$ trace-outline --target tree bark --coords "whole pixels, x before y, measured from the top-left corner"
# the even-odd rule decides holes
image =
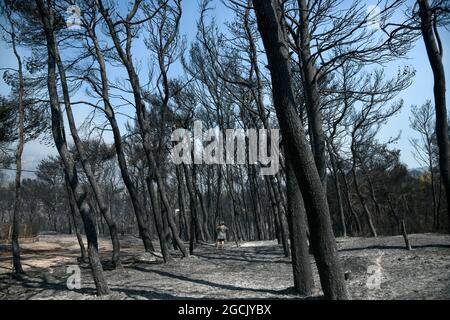
[[[185,178],[186,184],[191,201],[193,204],[193,209],[191,206],[191,218],[193,218],[193,222],[195,227],[194,230],[196,231],[197,241],[205,241],[204,233],[203,232],[202,227],[198,218],[199,214],[199,206],[198,199],[196,196],[196,192],[195,194],[193,183],[191,178],[192,176],[190,168],[185,164],[183,164],[184,174],[185,172]]]
[[[46,6],[42,0],[36,0],[39,13],[46,39],[47,45],[47,53],[48,75],[47,79],[52,119],[52,132],[56,147],[63,163],[63,168],[67,179],[74,195],[83,221],[88,242],[88,253],[94,281],[98,295],[102,295],[109,294],[110,291],[103,273],[103,268],[98,253],[98,246],[97,233],[94,220],[91,212],[87,204],[86,193],[82,192],[81,187],[79,183],[77,171],[72,157],[68,150],[65,135],[63,128],[63,119],[59,101],[57,89],[56,66],[57,57],[56,42],[54,31],[55,20],[52,1],[48,2]]]
[[[303,126],[295,108],[295,100],[292,85],[292,79],[289,54],[289,48],[283,18],[283,10],[277,0],[252,0],[256,13],[258,27],[260,31],[268,60],[271,77],[274,104],[282,134],[285,142],[286,151],[294,166],[294,171],[304,199],[311,235],[311,241],[318,268],[323,291],[327,299],[350,299],[346,286],[344,276],[338,255],[336,242],[334,237],[326,195],[314,159],[304,132]]]
[[[446,103],[446,85],[445,72],[443,62],[443,51],[441,42],[436,24],[436,17],[433,17],[433,13],[430,7],[428,0],[417,0],[419,7],[419,13],[421,21],[421,30],[427,53],[434,77],[434,95],[436,115],[436,134],[439,151],[439,163],[442,179],[445,189],[447,204],[447,212],[449,219],[449,233],[450,231],[450,153],[448,130],[448,119]]]
[[[163,225],[163,218],[161,213],[161,209],[158,203],[158,196],[157,187],[150,177],[147,177],[146,181],[149,192],[152,205],[156,227],[160,244],[161,251],[165,263],[172,261],[173,259],[170,254],[170,253],[167,241],[167,237],[166,230]]]
[[[186,212],[185,205],[186,205],[183,184],[183,176],[181,172],[180,171],[180,167],[176,165],[176,175],[178,184],[177,188],[178,192],[178,198],[180,217],[180,236],[184,239],[189,239],[189,232],[188,230],[189,228],[186,216]]]
[[[83,262],[87,260],[87,255],[85,246],[81,235],[77,226],[77,222],[76,217],[80,215],[80,213],[71,188],[70,189],[69,183],[66,178],[65,187],[66,185],[67,195],[68,197],[71,215],[73,222],[73,227],[75,231],[78,243],[80,247],[80,255],[81,253],[80,260],[83,261]]]
[[[21,262],[19,238],[20,227],[19,222],[19,217],[22,204],[21,174],[22,168],[22,158],[24,147],[24,123],[25,119],[24,100],[24,89],[23,67],[22,60],[16,48],[16,39],[15,28],[12,20],[10,20],[11,28],[11,32],[12,48],[18,64],[18,120],[18,142],[15,156],[16,164],[15,187],[14,207],[13,212],[12,243],[13,269],[15,274],[23,274],[24,272]]]
[[[131,51],[132,36],[132,32],[129,24],[125,24],[125,29],[127,38],[125,51],[122,47],[122,43],[119,38],[116,30],[108,11],[103,5],[102,1],[98,1],[100,11],[108,27],[109,32],[111,36],[118,55],[126,69],[134,98],[138,125],[144,151],[150,170],[156,181],[162,200],[164,208],[168,214],[169,224],[176,238],[178,236],[175,225],[171,221],[171,214],[173,210],[168,199],[168,193],[161,173],[152,150],[150,134],[150,126],[146,109],[142,96],[140,81],[133,63]],[[176,239],[180,250],[185,257],[187,253],[184,247],[184,244]],[[126,19],[131,19],[137,12],[133,10]],[[134,9],[138,10],[135,5]]]
[[[319,175],[324,186],[326,189],[326,171],[325,136],[322,125],[322,115],[320,107],[320,96],[317,82],[318,72],[311,55],[311,50],[310,45],[311,37],[309,29],[309,18],[311,14],[306,0],[298,0],[299,11],[301,22],[299,25],[299,42],[298,44],[303,76],[303,80],[307,113],[308,116],[311,135],[310,134],[312,150]]]
[[[350,189],[348,181],[346,175],[343,170],[340,167],[339,170],[343,179],[345,189],[345,193],[344,194],[346,199],[348,210],[350,211],[351,215],[355,221],[357,230],[357,234],[360,234],[362,229],[360,220],[358,215],[353,206],[351,199]]]
[[[262,221],[262,217],[260,199],[258,195],[257,188],[256,184],[257,184],[255,175],[256,175],[255,171],[256,171],[254,167],[249,165],[247,168],[248,176],[250,187],[251,201],[253,208],[255,219],[256,228],[257,234],[257,240],[264,240],[265,238],[264,226]]]
[[[365,199],[360,188],[358,179],[355,167],[352,168],[352,173],[354,181],[355,189],[359,199],[362,207],[366,215],[370,230],[373,237],[377,237],[377,232],[373,222],[372,216]]]
[[[205,236],[206,240],[211,240],[212,238],[208,228],[208,223],[207,225],[208,218],[208,214],[204,204],[204,202],[202,194],[197,185],[197,179],[196,166],[194,163],[192,173],[192,182],[196,197],[198,198],[198,202],[202,215],[201,224],[204,236]]]
[[[118,236],[116,223],[105,200],[102,192],[96,179],[82,142],[79,136],[72,110],[69,91],[66,78],[65,68],[62,62],[57,45],[56,45],[56,61],[59,72],[65,107],[70,131],[81,162],[82,166],[93,192],[94,196],[99,208],[101,214],[105,220],[108,226],[113,247],[112,264],[114,268],[123,269],[120,260],[120,242]]]
[[[336,157],[333,152],[334,151],[330,150],[329,155],[330,155],[330,159],[333,178],[334,185],[336,193],[336,198],[337,202],[340,221],[340,224],[342,233],[342,237],[347,237],[347,229],[345,216],[344,212],[342,196],[340,182],[337,167],[336,160],[337,162]]]
[[[406,249],[409,251],[413,250],[412,249],[408,236],[405,222],[404,217],[402,214],[397,214],[397,213],[392,203],[389,193],[386,197],[392,214],[394,217],[397,223],[397,229],[401,232],[405,242]]]
[[[267,180],[269,191],[273,196],[272,196],[277,209],[276,211],[276,217],[280,231],[282,244],[283,245],[284,255],[289,258],[290,254],[289,245],[288,241],[289,237],[289,233],[288,229],[289,229],[286,219],[284,208],[282,204],[281,196],[279,192],[278,187],[275,181],[275,177],[270,176]]]
[[[151,234],[149,228],[144,219],[145,213],[139,199],[138,192],[130,176],[123,146],[121,133],[116,119],[114,110],[110,102],[109,93],[109,84],[107,74],[105,59],[96,35],[95,30],[88,26],[87,29],[89,35],[93,42],[95,50],[95,55],[99,65],[102,86],[101,87],[101,94],[104,104],[104,112],[110,124],[113,133],[114,143],[121,175],[128,192],[136,218],[140,235],[143,241],[145,251],[150,252],[154,251]]]
[[[184,243],[183,242],[180,238],[178,233],[178,229],[175,223],[173,215],[174,210],[173,210],[172,206],[170,206],[167,198],[165,194],[159,189],[163,204],[164,204],[167,220],[168,225],[172,233],[172,235],[173,239],[176,244],[176,245],[181,252],[184,258],[185,257],[189,257],[189,254],[185,247]]]
[[[279,227],[279,218],[278,220],[279,215],[278,210],[279,210],[275,200],[273,191],[268,180],[269,179],[265,179],[267,193],[271,205],[273,216],[273,224],[270,217],[269,220],[269,226],[271,226],[271,230],[274,236],[277,240],[279,244],[283,244],[281,230]]]
[[[291,164],[287,160],[286,167],[287,196],[288,208],[288,216],[290,231],[290,235],[292,262],[294,279],[294,286],[297,293],[301,295],[307,296],[311,295],[314,284],[308,245],[308,241],[306,231],[306,212],[305,212],[303,199]]]

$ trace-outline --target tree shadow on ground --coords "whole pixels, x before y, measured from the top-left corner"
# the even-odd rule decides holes
[[[285,257],[279,257],[279,259],[277,260],[267,259],[269,260],[253,259],[248,259],[245,257],[238,257],[234,256],[234,257],[226,255],[217,256],[213,256],[202,254],[195,254],[195,256],[209,260],[219,260],[230,261],[228,260],[234,261],[252,263],[274,263],[289,264],[292,262],[285,260],[281,260]]]
[[[407,251],[405,246],[387,245],[372,245],[370,246],[359,247],[351,248],[340,249],[337,251],[342,252],[350,252],[354,251],[371,250],[403,250]],[[412,245],[412,249],[436,248],[450,248],[450,245],[439,244],[435,244],[433,245]]]
[[[128,297],[136,300],[136,296],[139,296],[146,299],[157,300],[190,300],[194,298],[174,296],[168,293],[164,293],[156,292],[152,290],[143,290],[132,288],[124,288],[118,287],[116,288],[111,288],[112,293],[113,292],[122,293],[126,295]]]
[[[219,250],[213,251],[209,250],[199,253],[194,253],[195,256],[209,260],[218,260],[243,262],[252,263],[276,263],[289,264],[292,262],[284,256],[278,248],[242,248],[244,249],[223,250]],[[254,256],[257,255],[266,255],[268,259],[255,259]]]
[[[144,268],[142,267],[136,266],[132,268],[138,271],[146,272],[155,273],[159,275],[176,279],[187,282],[190,282],[195,284],[204,285],[216,288],[235,291],[248,291],[258,293],[266,293],[276,295],[282,295],[286,289],[281,290],[261,289],[233,286],[235,285],[223,284],[217,283],[206,280],[190,278],[186,276],[176,274],[164,271]]]
[[[51,282],[43,276],[37,276],[25,274],[23,275],[13,275],[9,274],[2,277],[0,277],[1,281],[9,287],[18,286],[26,289],[21,294],[27,295],[28,292],[27,289],[29,289],[30,296],[25,297],[25,299],[31,299],[41,293],[46,292],[56,291],[63,292],[73,292],[81,294],[85,294],[94,295],[96,291],[92,288],[84,288],[72,290],[68,289],[66,284],[65,279],[56,279]]]

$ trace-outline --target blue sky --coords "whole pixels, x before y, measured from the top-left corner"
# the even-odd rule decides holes
[[[408,139],[416,136],[409,127],[409,121],[411,106],[423,104],[428,99],[433,100],[433,79],[423,42],[420,38],[405,59],[401,59],[389,65],[390,70],[397,71],[397,66],[410,65],[416,69],[417,73],[412,86],[400,94],[399,98],[404,99],[405,106],[402,112],[390,120],[380,133],[380,141],[395,136],[401,131],[401,137],[396,146],[402,151],[401,160],[411,168],[419,167],[412,154],[412,149]],[[24,169],[33,169],[40,160],[52,154],[56,154],[56,150],[50,146],[46,146],[37,141],[26,143],[24,157]],[[194,38],[196,34],[196,23],[199,15],[197,1],[184,1],[183,9],[184,13],[181,23],[181,33],[185,35],[188,40]],[[2,42],[0,48],[0,68],[8,67],[15,68],[17,65],[10,49]],[[229,11],[218,0],[212,3],[217,8],[214,12],[218,24],[221,25],[225,21],[232,18]],[[134,54],[136,60],[140,60],[142,65],[149,62],[146,48],[142,45],[138,45]],[[441,37],[444,43],[444,56],[450,56],[450,33],[442,29]],[[77,106],[75,110],[77,119],[79,123],[91,112],[87,107]],[[9,93],[9,89],[0,78],[0,94],[5,95]],[[182,70],[180,65],[175,65],[171,71],[171,76],[177,76]],[[444,58],[446,74],[450,78],[450,58]],[[121,117],[120,122],[124,133],[124,123],[129,119]],[[118,72],[109,77],[122,77],[124,73]],[[99,114],[95,120],[101,122],[105,119]],[[127,113],[132,110],[128,108],[120,111]],[[25,56],[27,51],[21,51]]]

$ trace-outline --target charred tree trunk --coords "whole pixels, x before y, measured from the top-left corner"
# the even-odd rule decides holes
[[[375,206],[376,214],[377,212],[378,217],[381,217],[382,211],[381,213],[381,208],[377,198],[376,195],[372,180],[369,175],[370,174],[366,174],[366,178],[369,186],[370,195],[371,199]]]
[[[398,214],[395,209],[392,203],[391,197],[388,193],[386,197],[387,198],[388,204],[392,214],[394,217],[397,223],[397,229],[401,232],[404,239],[406,248],[408,251],[412,250],[408,236],[405,222],[403,214]]]
[[[159,240],[160,244],[161,251],[165,263],[172,261],[172,259],[167,241],[168,236],[166,233],[169,229],[165,229],[163,223],[163,219],[160,207],[158,201],[158,196],[157,187],[150,177],[146,177],[147,187],[149,192],[152,205],[155,222]]]
[[[289,237],[289,233],[288,229],[289,229],[286,219],[284,208],[282,204],[282,199],[279,191],[278,186],[275,180],[275,177],[272,176],[268,178],[268,182],[270,191],[273,195],[274,200],[277,207],[277,214],[276,218],[278,222],[278,225],[280,229],[281,237],[284,253],[286,257],[290,256],[289,243],[288,241]]]
[[[74,197],[72,190],[69,186],[69,181],[68,183],[67,178],[65,184],[66,187],[71,216],[73,221],[73,227],[75,231],[78,243],[80,247],[80,255],[81,253],[80,260],[83,262],[87,261],[87,257],[86,250],[82,237],[77,225],[77,221],[76,216],[77,218],[80,214],[79,210]]]
[[[15,27],[12,21],[10,19],[11,29],[12,48],[18,64],[18,116],[18,140],[15,157],[16,164],[15,187],[14,207],[13,211],[12,242],[12,246],[13,266],[15,274],[23,274],[24,272],[21,262],[19,239],[20,226],[19,225],[19,217],[22,205],[21,172],[22,174],[22,158],[24,147],[24,138],[25,140],[24,129],[25,114],[24,105],[24,89],[23,67],[22,60],[16,48],[16,40]]]
[[[40,18],[42,22],[47,44],[47,53],[48,75],[47,80],[52,118],[52,132],[56,147],[63,163],[63,168],[70,187],[74,195],[83,221],[88,243],[88,253],[94,281],[98,295],[104,295],[110,293],[109,288],[103,274],[103,270],[98,253],[98,246],[97,233],[94,220],[91,212],[87,204],[86,193],[82,192],[79,182],[76,168],[72,157],[68,150],[65,135],[63,128],[63,119],[58,96],[56,71],[57,53],[56,41],[54,33],[55,27],[55,20],[52,1],[45,5],[43,0],[36,0],[37,5]]]
[[[166,213],[164,206],[161,204],[163,203],[161,197],[159,193],[158,192],[159,199],[158,197],[159,208],[163,225],[163,235],[164,233],[166,243],[168,244],[172,242],[172,239],[170,230],[167,217],[167,211]]]
[[[202,227],[198,218],[199,212],[199,206],[198,199],[196,195],[191,177],[191,171],[187,165],[183,163],[183,166],[185,174],[186,185],[188,190],[188,192],[193,204],[193,208],[191,208],[191,218],[193,218],[193,222],[195,226],[196,235],[197,241],[205,241],[204,234],[202,228]]]
[[[208,215],[207,210],[205,207],[204,200],[201,192],[197,185],[197,179],[196,166],[194,163],[192,173],[192,182],[195,193],[195,195],[198,199],[197,201],[199,205],[199,208],[202,214],[202,218],[200,223],[202,227],[202,232],[204,235],[206,240],[211,240],[212,238],[210,233],[209,230],[207,222],[208,222]]]
[[[194,247],[196,232],[194,217],[195,213],[195,204],[194,200],[191,196],[190,199],[190,206],[189,225],[189,252],[192,256],[194,253]]]
[[[358,179],[355,167],[352,168],[352,173],[356,192],[360,201],[362,207],[366,215],[371,233],[373,237],[377,237],[377,232],[373,222],[372,215],[368,207],[364,196],[360,188]]]
[[[180,250],[184,258],[185,257],[189,257],[189,254],[185,247],[183,242],[180,238],[178,233],[178,229],[175,223],[173,215],[174,210],[173,210],[171,205],[169,205],[169,201],[165,193],[160,189],[159,190],[160,194],[166,215],[167,222],[171,232],[174,242],[179,250]]]
[[[139,199],[138,192],[130,176],[123,146],[120,130],[116,119],[114,110],[110,102],[109,93],[109,86],[106,67],[105,59],[96,35],[95,30],[87,26],[88,36],[92,39],[95,50],[95,56],[99,65],[101,80],[101,94],[104,104],[104,111],[107,119],[110,124],[113,133],[114,143],[121,175],[128,192],[136,218],[140,235],[143,241],[145,252],[154,251],[151,234],[149,229],[144,219],[145,213]]]
[[[435,14],[429,4],[428,0],[417,0],[419,7],[419,13],[421,21],[421,30],[427,53],[434,77],[434,93],[436,116],[436,132],[437,142],[439,149],[439,165],[443,183],[445,188],[447,203],[447,213],[449,217],[449,233],[450,231],[450,157],[449,153],[450,151],[448,129],[448,119],[446,103],[446,85],[445,72],[443,62],[443,48],[438,29]]]
[[[360,220],[358,215],[353,206],[351,199],[350,188],[346,175],[343,171],[344,170],[339,169],[341,173],[341,175],[343,179],[345,189],[345,193],[344,194],[346,199],[348,210],[350,211],[351,215],[355,221],[356,224],[357,234],[360,234],[362,229]]]
[[[185,198],[183,183],[184,179],[182,174],[180,171],[180,167],[176,165],[176,173],[178,185],[177,187],[178,193],[179,210],[180,214],[180,236],[184,239],[189,239],[189,227],[186,216],[186,212],[185,205],[186,205]]]
[[[271,205],[273,216],[273,223],[271,224],[269,218],[269,224],[273,227],[270,229],[274,232],[273,233],[278,241],[278,244],[282,244],[284,243],[282,239],[281,229],[279,226],[279,218],[278,207],[276,203],[273,191],[269,182],[268,179],[265,179],[267,192],[269,197],[269,200]]]
[[[222,183],[223,177],[222,170],[221,166],[217,166],[218,176],[218,182],[216,196],[216,205],[215,209],[216,221],[214,221],[214,225],[216,225],[220,222],[219,221],[223,219],[221,207],[221,201],[222,187]]]
[[[175,225],[173,224],[171,215],[173,211],[168,200],[168,193],[164,181],[153,152],[150,135],[150,127],[148,115],[142,95],[140,81],[133,62],[131,50],[132,34],[131,25],[128,23],[124,24],[127,37],[126,47],[124,49],[116,31],[116,27],[111,18],[108,10],[103,5],[102,1],[98,1],[100,11],[106,23],[113,42],[119,57],[126,68],[135,103],[136,113],[139,130],[142,140],[142,144],[145,156],[157,186],[162,199],[162,203],[168,215],[168,222],[176,240],[179,248],[183,255],[186,256],[187,252],[184,247],[184,244],[179,240]],[[126,19],[132,19],[136,11],[132,11]]]
[[[311,295],[314,283],[309,253],[308,242],[306,231],[306,213],[304,207],[303,199],[294,173],[290,163],[287,160],[286,167],[287,196],[288,208],[288,218],[290,230],[291,251],[294,280],[294,286],[297,293],[301,295],[307,296]]]
[[[235,230],[233,230],[235,234],[235,239],[234,239],[238,247],[238,243],[244,240],[244,235],[242,229],[242,225],[240,219],[239,209],[237,207],[236,195],[234,193],[233,183],[233,179],[230,177],[229,168],[230,167],[226,166],[226,183],[228,188],[228,192],[230,196],[233,210],[232,220],[233,218],[232,225]]]
[[[325,189],[326,187],[326,170],[325,137],[322,125],[322,116],[320,106],[320,96],[318,88],[318,72],[311,54],[311,49],[310,45],[311,37],[309,29],[309,21],[311,13],[306,0],[298,0],[299,11],[301,22],[299,25],[300,30],[298,40],[298,45],[302,69],[307,112],[311,134],[310,136],[312,149],[318,173]]]
[[[108,226],[113,247],[112,264],[114,268],[123,269],[120,260],[120,242],[118,236],[116,223],[111,213],[96,179],[82,142],[79,136],[72,110],[69,90],[66,77],[65,68],[62,62],[57,45],[56,45],[56,61],[60,77],[60,79],[69,127],[75,145],[84,171],[91,187],[96,201],[98,205],[101,214],[105,220]]]
[[[342,237],[347,237],[347,229],[346,222],[343,205],[341,189],[336,160],[337,162],[336,157],[333,152],[334,151],[330,150],[329,155],[330,155],[330,159],[333,178],[334,185],[336,193],[336,197],[338,208],[339,215],[340,219],[340,224],[342,233]]]
[[[246,237],[246,241],[253,241],[256,239],[255,232],[255,226],[258,222],[257,223],[257,218],[245,198],[245,195],[250,193],[248,186],[248,178],[247,181],[247,188],[242,187],[246,185],[246,183],[244,180],[242,168],[239,168],[239,182],[238,186],[240,186],[240,189],[237,195],[241,194],[242,196],[238,196],[239,204],[244,211],[244,216]],[[252,211],[254,216],[251,216]]]
[[[255,171],[256,171],[254,167],[250,168],[248,165],[248,174],[250,186],[251,201],[253,208],[255,219],[256,228],[257,234],[257,240],[264,240],[265,238],[264,226],[262,220],[261,205],[257,190],[256,181],[255,175],[256,175]]]
[[[318,268],[323,291],[327,299],[350,299],[346,286],[343,271],[339,259],[335,240],[325,191],[312,154],[305,135],[303,126],[295,108],[295,99],[292,87],[292,79],[289,53],[289,49],[283,17],[283,10],[278,0],[252,0],[256,13],[258,27],[260,31],[268,60],[271,75],[274,104],[289,159],[295,164],[294,171],[304,199],[311,235],[311,243],[313,247]]]

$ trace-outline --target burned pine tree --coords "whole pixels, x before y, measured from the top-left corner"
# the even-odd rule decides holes
[[[149,113],[145,103],[139,77],[136,71],[132,57],[132,41],[135,36],[133,30],[135,24],[133,21],[137,14],[143,1],[136,1],[131,9],[128,13],[124,21],[120,21],[114,22],[109,13],[110,9],[104,6],[103,1],[98,1],[99,10],[105,22],[117,53],[128,74],[130,84],[132,89],[137,118],[137,122],[142,140],[142,145],[144,153],[151,171],[151,176],[147,182],[155,181],[166,213],[170,228],[180,250],[185,257],[189,255],[179,237],[177,228],[173,222],[173,210],[168,197],[167,188],[161,171],[157,164],[157,158],[154,153],[151,143]],[[148,13],[147,18],[141,21],[151,21],[164,5],[158,5]],[[118,30],[118,25],[122,28],[121,32],[125,34],[126,44],[124,49]],[[148,183],[149,192],[154,188]],[[182,10],[180,4],[178,3],[178,10]]]
[[[330,299],[348,299],[349,297],[346,287],[342,268],[338,259],[337,249],[331,225],[331,220],[325,193],[320,177],[315,166],[314,159],[305,136],[303,126],[295,109],[295,101],[292,89],[292,76],[289,58],[289,50],[284,22],[282,7],[277,1],[253,1],[258,21],[258,25],[265,47],[272,79],[273,94],[274,102],[280,126],[285,142],[288,158],[300,164],[293,168],[304,199],[311,235],[311,242],[318,266],[322,287],[326,297]]]
[[[86,192],[82,190],[79,182],[78,173],[73,158],[68,149],[66,138],[63,129],[62,116],[57,87],[57,67],[58,53],[55,35],[55,27],[58,17],[55,13],[54,8],[52,3],[45,4],[40,0],[36,0],[36,8],[39,16],[30,16],[30,19],[40,21],[43,35],[44,33],[47,49],[47,66],[48,76],[47,80],[49,97],[52,116],[52,132],[54,140],[63,164],[64,171],[76,200],[81,215],[83,220],[88,242],[88,250],[90,263],[98,295],[104,295],[110,292],[103,273],[103,268],[98,253],[98,244],[97,233],[92,214],[86,200]]]
[[[13,269],[16,274],[23,274],[24,272],[21,261],[19,239],[21,214],[23,207],[22,168],[24,148],[25,143],[38,137],[48,129],[45,119],[45,115],[43,103],[35,101],[34,95],[37,90],[37,85],[35,80],[31,78],[27,71],[25,63],[26,58],[19,53],[19,49],[22,45],[22,37],[20,27],[20,15],[17,14],[15,4],[8,1],[0,5],[0,11],[7,22],[1,26],[0,31],[4,40],[11,49],[17,64],[17,69],[13,69],[7,68],[3,76],[3,79],[7,85],[11,87],[11,96],[7,98],[2,97],[0,111],[0,120],[2,124],[0,131],[0,157],[3,161],[2,164],[9,162],[13,163],[13,158],[8,151],[1,148],[2,143],[9,145],[13,143],[17,144],[14,152],[15,166],[15,171],[14,206],[12,218],[12,235],[11,235],[13,263]]]
[[[17,105],[18,121],[17,125],[18,135],[17,133],[18,139],[15,155],[16,172],[15,181],[15,190],[14,205],[12,229],[12,245],[13,269],[15,274],[24,274],[20,256],[19,233],[19,218],[22,202],[21,173],[22,175],[22,158],[24,149],[25,135],[24,129],[25,125],[25,110],[24,99],[25,92],[24,71],[22,58],[18,52],[17,35],[17,23],[13,18],[10,8],[6,7],[2,7],[2,11],[5,11],[9,24],[8,29],[2,28],[10,37],[11,46],[18,64],[17,77]]]
[[[410,118],[410,127],[420,135],[420,138],[410,139],[410,142],[414,149],[414,157],[419,164],[425,166],[430,175],[430,183],[433,218],[433,228],[439,230],[440,226],[440,206],[441,208],[440,194],[442,182],[439,176],[439,158],[435,132],[435,121],[434,108],[430,100],[421,106],[413,106],[412,111],[412,115]],[[425,223],[428,223],[428,211],[427,209]]]
[[[448,132],[449,128],[446,101],[446,80],[443,59],[443,45],[439,31],[439,26],[444,25],[449,25],[450,7],[446,1],[434,1],[430,4],[428,0],[416,0],[419,7],[418,14],[420,18],[420,29],[434,77],[434,95],[436,115],[436,132],[437,142],[439,149],[439,165],[447,201],[447,213],[449,216],[449,226],[450,224],[450,142]]]

